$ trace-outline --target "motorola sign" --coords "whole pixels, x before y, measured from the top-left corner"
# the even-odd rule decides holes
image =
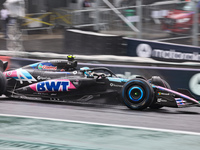
[[[185,61],[200,61],[200,48],[198,47],[190,46],[186,46],[174,44],[165,43],[142,40],[128,39],[127,38],[128,48],[128,56],[135,56],[148,58],[148,57],[160,60],[164,60]]]
[[[137,55],[140,57],[147,57],[145,58],[151,57],[152,51],[152,49],[150,45],[146,44],[142,44],[138,45],[138,46],[136,50]]]
[[[152,47],[150,45],[146,44],[139,44],[137,48],[136,49],[137,56],[142,57],[146,57],[146,58],[150,57],[159,58],[169,59],[182,60],[189,60],[200,61],[200,57],[199,53],[195,52],[191,53],[190,51],[190,53],[186,53],[178,52],[174,50],[168,50],[156,49],[152,49]]]

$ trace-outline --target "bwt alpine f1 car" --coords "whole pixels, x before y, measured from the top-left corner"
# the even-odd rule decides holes
[[[141,76],[137,76],[130,80],[117,77],[112,71],[105,67],[92,68],[84,67],[80,69],[77,69],[77,60],[75,60],[73,56],[68,56],[68,59],[64,60],[52,60],[39,62],[14,70],[9,70],[5,71],[7,67],[7,62],[0,61],[0,67],[3,71],[0,71],[0,94],[12,98],[32,100],[57,101],[63,102],[72,101],[90,101],[93,97],[93,102],[95,101],[94,97],[106,95],[108,96],[113,95],[113,98],[109,97],[109,99],[120,101],[125,104],[129,108],[135,110],[141,110],[150,107],[148,108],[158,109],[164,106],[179,108],[177,107],[194,106],[199,106],[199,102],[192,96],[188,90],[182,89],[175,91],[171,90],[169,84],[158,76],[154,76],[148,80]]]

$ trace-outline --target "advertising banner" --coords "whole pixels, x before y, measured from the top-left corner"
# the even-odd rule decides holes
[[[127,46],[128,44],[127,50],[127,54],[128,56],[141,57],[152,58],[157,60],[168,61],[177,61],[181,62],[186,61],[194,61],[199,62],[200,60],[200,47],[181,45],[169,43],[165,43],[152,41],[135,39],[128,38],[124,38],[127,40]]]

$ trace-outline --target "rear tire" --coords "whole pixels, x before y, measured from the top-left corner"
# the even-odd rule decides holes
[[[149,81],[150,83],[155,85],[164,87],[165,88],[171,89],[170,85],[164,80],[162,79],[158,76],[153,76]],[[163,107],[162,105],[156,104],[157,100],[156,96],[155,96],[153,101],[151,105],[149,107],[152,109],[159,109]]]
[[[2,72],[0,70],[0,95],[4,94],[6,91],[7,82],[6,78]]]
[[[153,101],[154,97],[154,93],[153,89],[149,83],[145,80],[140,78],[136,78],[129,81],[123,86],[122,91],[122,99],[125,105],[129,108],[135,110],[142,110],[150,106],[150,105]]]

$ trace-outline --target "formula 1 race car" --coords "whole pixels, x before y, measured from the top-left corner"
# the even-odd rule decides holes
[[[2,71],[0,71],[0,93],[12,98],[31,100],[53,101],[66,102],[70,101],[75,102],[86,102],[91,101],[96,102],[94,97],[107,95],[111,101],[120,101],[132,110],[141,110],[150,107],[148,108],[158,109],[164,106],[179,108],[177,107],[194,106],[199,106],[199,102],[192,96],[188,90],[183,89],[176,91],[171,90],[169,84],[158,76],[154,76],[148,80],[141,76],[137,76],[130,80],[117,77],[112,71],[107,68],[102,67],[94,68],[82,67],[84,68],[77,69],[77,62],[73,56],[68,56],[68,59],[64,60],[52,60],[39,62],[14,70],[9,70],[5,71],[8,63],[6,62],[0,61],[0,67]]]

